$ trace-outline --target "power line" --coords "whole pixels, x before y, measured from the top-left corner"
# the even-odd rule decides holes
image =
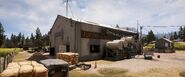
[[[73,18],[74,18],[74,15],[72,10],[70,4],[68,4],[69,6],[69,8]]]

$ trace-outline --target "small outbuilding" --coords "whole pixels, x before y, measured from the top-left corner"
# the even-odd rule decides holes
[[[155,46],[156,52],[165,53],[171,53],[175,52],[174,47],[174,42],[166,38],[160,38],[160,39],[156,41]]]

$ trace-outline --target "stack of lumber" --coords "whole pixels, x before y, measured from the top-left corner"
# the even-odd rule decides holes
[[[7,68],[1,73],[0,77],[48,77],[48,72],[47,68],[46,68],[41,64],[38,63],[34,61],[25,61],[23,62],[15,62],[9,63]]]
[[[77,64],[78,62],[78,53],[57,53],[56,57],[58,58],[56,59],[61,59],[69,63],[70,64]]]

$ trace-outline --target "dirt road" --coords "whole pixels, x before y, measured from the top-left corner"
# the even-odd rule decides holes
[[[80,77],[81,75],[77,76],[75,75],[78,73],[82,74],[82,77],[83,76],[87,76],[91,77],[91,73],[98,75],[99,74],[98,70],[104,68],[117,68],[126,69],[129,71],[126,73],[128,77],[182,77],[179,74],[183,71],[185,71],[185,53],[184,51],[182,52],[179,51],[175,53],[154,53],[154,59],[152,60],[144,60],[144,59],[143,55],[139,56],[137,56],[134,58],[130,59],[126,59],[119,61],[112,61],[100,60],[96,60],[97,67],[98,68],[94,69],[95,61],[85,62],[91,64],[92,66],[89,70],[83,71],[76,70],[72,71],[71,75],[75,74],[74,77]],[[160,58],[157,58],[157,55],[160,55]],[[121,74],[120,76],[122,76]],[[113,75],[112,77],[114,77]]]

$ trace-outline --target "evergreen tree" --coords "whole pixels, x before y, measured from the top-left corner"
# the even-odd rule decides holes
[[[182,38],[184,42],[185,40],[185,26],[183,29],[183,38]]]
[[[32,32],[31,34],[31,38],[30,36],[31,43],[31,47],[34,47],[35,38]]]
[[[42,35],[39,28],[37,28],[36,31],[36,36],[35,34],[36,39],[41,39],[42,37]]]
[[[46,35],[43,35],[43,40],[42,38],[44,46],[48,46],[49,44],[49,38],[48,34],[44,34]]]
[[[116,28],[120,28],[118,24],[116,24]]]
[[[170,40],[174,40],[174,35],[172,34],[170,34]]]
[[[28,37],[26,37],[25,41],[24,46],[31,47],[33,43],[32,43],[30,38]]]
[[[16,35],[12,34],[11,35],[11,42],[13,43],[13,47],[17,47],[18,45],[18,40]]]
[[[43,46],[42,35],[39,28],[36,29],[35,42],[35,46],[38,47],[42,47]]]
[[[4,32],[5,32],[3,27],[0,21],[0,48],[4,42],[5,37]]]
[[[23,34],[21,37],[21,42],[20,47],[23,47],[25,42],[25,38]]]
[[[184,35],[183,34],[183,30],[182,25],[179,30],[179,38],[182,39],[183,39]]]
[[[152,42],[150,41],[155,41],[155,39],[156,39],[154,34],[152,30],[148,33],[147,38],[148,43]]]
[[[177,32],[174,32],[174,37],[173,37],[175,40],[179,38],[178,37]]]
[[[9,48],[10,48],[14,47],[12,41],[11,43],[11,39],[7,38],[6,37],[4,47]]]

